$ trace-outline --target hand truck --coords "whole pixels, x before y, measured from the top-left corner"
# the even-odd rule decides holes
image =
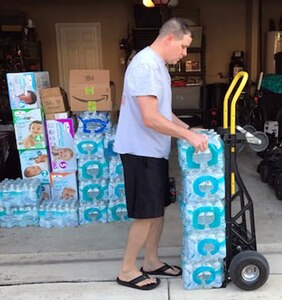
[[[236,127],[236,102],[247,82],[248,78],[248,73],[241,71],[235,77],[225,95],[223,106],[223,129],[220,133],[223,138],[225,145],[225,207],[226,229],[226,247],[225,272],[225,279],[223,283],[223,288],[230,280],[238,287],[245,290],[254,290],[260,287],[267,281],[269,274],[269,265],[265,257],[257,251],[254,214],[253,201],[239,173],[236,160],[236,153],[241,149],[244,144],[249,143],[252,149],[256,151],[262,151],[268,146],[268,140],[266,135],[261,132],[248,132],[240,127]],[[234,205],[240,206],[235,214]],[[231,102],[229,100],[232,93],[233,95]],[[233,92],[238,85],[238,87],[235,93]]]

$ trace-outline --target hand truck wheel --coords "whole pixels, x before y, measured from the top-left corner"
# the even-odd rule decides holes
[[[238,287],[244,290],[249,290],[249,291],[257,289],[263,285],[267,280],[269,276],[269,265],[265,257],[261,254],[255,251],[251,250],[247,250],[239,253],[233,258],[230,264],[229,271],[230,278],[233,283]]]

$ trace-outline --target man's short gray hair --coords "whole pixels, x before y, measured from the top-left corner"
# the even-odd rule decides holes
[[[164,37],[165,35],[172,34],[178,39],[182,39],[184,35],[188,35],[192,36],[192,34],[189,26],[185,21],[184,19],[176,17],[174,17],[165,22],[160,29],[159,33],[159,37]]]

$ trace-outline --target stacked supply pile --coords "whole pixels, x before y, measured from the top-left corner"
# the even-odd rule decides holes
[[[49,184],[49,171],[50,173],[47,151],[47,145],[44,122],[44,116],[41,104],[39,90],[50,86],[48,72],[25,72],[21,73],[7,73],[7,80],[10,104],[12,111],[14,125],[16,138],[16,142],[19,153],[22,175],[23,179],[38,179],[43,184]],[[36,193],[37,186],[31,184],[29,188],[35,187],[34,193]],[[21,210],[23,209],[15,206],[13,209]],[[25,205],[25,202],[19,202],[20,205]],[[11,184],[11,187],[15,187],[15,184]],[[34,207],[33,210],[37,210],[38,207]],[[33,205],[37,204],[36,200]],[[15,190],[16,194],[19,191]]]
[[[43,200],[40,206],[39,213],[40,219],[39,224],[43,227],[57,227],[74,226],[78,225],[78,202],[77,179],[76,173],[77,169],[77,162],[75,154],[75,147],[74,136],[75,128],[74,119],[70,118],[64,118],[66,119],[47,120],[46,123],[51,168],[50,179],[51,200],[47,201]]]
[[[111,125],[108,112],[80,112],[78,115],[78,128],[75,136],[76,146],[76,150],[78,161],[78,178],[80,207],[79,208],[79,223],[82,224],[90,223],[94,222],[105,223],[107,222],[107,210],[109,195],[109,164],[104,152],[104,147],[105,133],[110,131]]]
[[[121,163],[120,155],[114,152],[113,151],[113,144],[115,139],[116,129],[117,128],[113,127],[111,133],[106,134],[105,143],[106,152],[109,159],[109,192],[108,215],[108,222],[128,221],[127,207],[126,206],[125,190],[122,161]]]
[[[208,149],[204,152],[200,152],[196,153],[193,147],[184,140],[178,140],[178,150],[179,160],[182,176],[182,187],[180,203],[181,216],[183,227],[183,246],[181,255],[183,271],[184,288],[189,289],[221,287],[224,279],[224,259],[226,255],[225,228],[225,205],[224,200],[225,196],[224,173],[224,145],[219,135],[212,130],[202,130],[198,132],[208,136]]]
[[[69,83],[70,91],[70,105],[72,111],[78,112],[78,130],[76,134],[76,143],[79,172],[79,193],[80,205],[79,212],[80,224],[95,222],[103,222],[122,221],[127,220],[127,210],[125,213],[125,202],[123,176],[121,163],[118,155],[112,151],[111,145],[113,144],[114,134],[110,120],[110,115],[113,116],[113,112],[115,93],[114,85],[110,83],[110,74],[108,70],[71,70]]]
[[[38,204],[41,199],[42,195],[41,184],[40,179],[22,179],[10,180],[6,179],[0,183],[0,227],[5,227],[9,228],[18,226],[19,227],[34,226],[38,225]]]

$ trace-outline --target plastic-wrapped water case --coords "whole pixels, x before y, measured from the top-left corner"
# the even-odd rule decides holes
[[[191,262],[196,262],[209,260],[222,259],[226,257],[226,242],[225,229],[212,230],[203,232],[191,231],[187,237],[186,235],[183,239],[182,256],[186,258]]]
[[[38,211],[36,207],[34,206],[26,206],[24,207],[16,207],[8,208],[0,207],[0,227],[10,228],[14,227],[18,227],[37,226],[38,224]]]
[[[196,152],[193,146],[190,145],[187,141],[179,139],[177,142],[178,146],[178,158],[181,171],[196,174],[194,173],[200,170],[202,172],[207,169],[224,169],[224,144],[221,138],[218,134],[211,130],[206,130],[202,129],[197,131],[199,133],[204,134],[208,136],[208,149],[203,152]]]
[[[39,223],[40,227],[47,227],[45,228],[55,227],[78,226],[78,204],[76,200],[55,200],[53,201],[46,201],[42,202],[39,208]]]
[[[224,268],[222,259],[207,261],[203,262],[193,263],[185,258],[182,257],[182,264],[183,274],[182,276],[184,284],[184,288],[189,290],[198,289],[204,289],[217,288],[221,287],[224,280]]]
[[[36,206],[42,198],[42,190],[41,183],[40,179],[34,179],[6,179],[0,183],[0,206],[7,208],[13,207]]]
[[[109,180],[109,201],[112,202],[118,201],[123,202],[125,202],[125,191],[124,178],[122,177],[117,177]]]
[[[122,162],[120,158],[120,155],[116,155],[118,156],[112,157],[109,161],[109,174],[110,180],[119,177],[123,178],[123,167]]]
[[[125,202],[116,201],[114,202],[110,202],[108,208],[108,222],[124,222],[129,221],[126,204]]]
[[[88,135],[77,133],[75,135],[76,153],[76,157],[80,159],[84,158],[103,157],[104,157],[104,136],[103,134],[99,134],[93,135],[95,134]]]
[[[77,131],[78,133],[89,134],[102,134],[110,131],[112,126],[111,123],[110,119],[109,112],[94,112],[86,111],[84,112],[79,112],[77,117],[78,121],[78,127]]]
[[[94,202],[93,204],[89,203],[84,204],[80,204],[79,211],[79,224],[98,223],[106,223],[107,221],[107,205],[105,201],[100,201],[98,202]]]
[[[182,176],[182,201],[192,202],[195,201],[202,201],[206,200],[210,202],[215,201],[219,199],[224,199],[225,195],[225,181],[224,172],[219,169],[212,172],[211,171],[207,171],[201,174],[191,174],[188,176]]]
[[[103,179],[93,181],[95,180],[80,181],[79,184],[79,195],[80,203],[93,203],[97,201],[108,201],[108,197],[109,195],[108,193],[109,183],[107,179]]]
[[[181,212],[181,216],[183,227],[183,232],[184,236],[189,236],[189,232],[192,230],[196,230],[201,231],[205,230],[225,228],[226,224],[225,223],[225,211],[224,206],[222,201],[218,200],[218,201],[214,203],[210,203],[206,202],[204,203],[196,202],[198,203],[189,203],[181,202],[180,206]]]
[[[86,159],[80,159],[78,162],[78,176],[79,180],[83,180],[100,179],[105,178],[106,180],[109,176],[109,164],[107,160],[103,157],[96,157],[98,158]]]

